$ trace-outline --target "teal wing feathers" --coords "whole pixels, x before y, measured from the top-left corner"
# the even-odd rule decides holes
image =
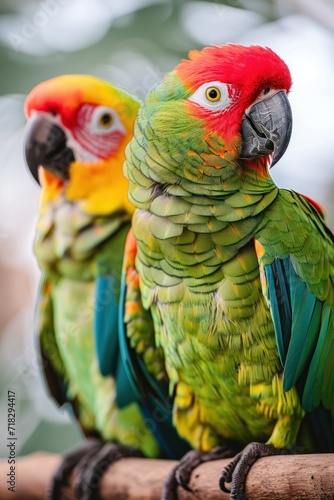
[[[302,405],[306,412],[311,412],[310,421],[314,432],[318,434],[317,441],[322,450],[329,452],[334,452],[334,416],[329,415],[333,405],[334,392],[333,387],[333,329],[331,308],[318,299],[300,279],[295,272],[289,257],[285,259],[275,259],[272,264],[266,265],[264,269],[267,283],[269,300],[275,329],[277,344],[282,365],[284,369],[283,385],[285,392],[295,385],[301,395]]]
[[[322,427],[320,434],[328,436],[326,451],[334,451],[334,307],[331,290],[334,284],[329,270],[326,284],[326,276],[320,276],[329,291],[325,294],[318,294],[315,287],[300,275],[303,271],[303,264],[300,257],[291,253],[286,256],[277,255],[273,258],[260,258],[263,267],[264,289],[270,307],[273,320],[280,359],[284,370],[283,383],[284,390],[288,391],[291,387],[296,386],[301,397],[302,405],[305,411],[312,414],[310,418],[314,427]],[[313,230],[320,233],[320,242],[323,235],[324,244],[329,248],[334,245],[334,239],[324,222],[323,216],[304,198],[294,192],[294,195],[309,212]],[[302,257],[307,264],[307,255]]]
[[[268,288],[270,305],[275,328],[277,344],[281,362],[284,367],[284,390],[289,390],[299,379],[303,371],[310,362],[319,334],[321,323],[323,304],[316,296],[309,291],[306,283],[301,281],[294,270],[290,257],[283,259],[276,259],[269,265],[265,265],[265,272]]]
[[[111,237],[106,246],[96,257],[95,298],[93,317],[95,345],[100,371],[103,376],[116,376],[119,356],[118,323],[121,280],[121,273],[124,251],[124,246],[126,237],[130,224],[126,224]]]
[[[144,340],[149,337],[153,338],[153,324],[149,313],[138,307],[137,297],[130,297],[136,311],[128,311],[128,320],[125,319],[125,313],[127,297],[126,271],[120,284],[120,278],[110,272],[106,275],[98,274],[96,281],[96,293],[94,315],[94,326],[95,342],[100,371],[105,376],[111,375],[116,379],[117,393],[117,407],[123,408],[135,401],[140,401],[144,393],[154,393],[157,399],[163,400],[165,391],[162,391],[157,381],[146,369],[143,359],[136,354],[136,350],[128,344],[128,336],[132,333],[132,342],[144,357],[150,346]]]
[[[115,280],[113,276],[108,276],[98,276],[96,282],[96,292],[95,323],[94,328],[96,349],[101,373],[105,376],[111,375],[116,381],[117,395],[116,403],[119,408],[123,408],[132,403],[138,400],[138,395],[130,381],[127,375],[125,363],[121,356],[120,346],[118,332],[119,323],[123,321],[119,319],[120,303],[119,293],[115,293]]]
[[[119,305],[119,296],[117,280],[112,274],[102,276],[98,276],[96,282],[96,290],[94,322],[95,343],[100,370],[102,375],[106,376],[110,375],[116,377],[117,363],[119,355],[119,345],[117,331],[118,327]]]

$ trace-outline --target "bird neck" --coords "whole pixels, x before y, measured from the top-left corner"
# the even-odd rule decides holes
[[[66,196],[69,200],[80,204],[81,210],[89,214],[97,214],[106,215],[123,209],[132,215],[134,208],[128,199],[127,193],[128,189],[128,183],[122,174],[123,157],[103,160],[98,163],[86,164],[81,164],[75,161],[71,166],[71,178],[65,190]]]
[[[115,212],[122,211],[132,214],[134,210],[133,205],[129,202],[127,194],[128,188],[128,182],[124,177],[122,173],[122,166],[124,159],[124,155],[121,157],[103,160],[98,163],[84,164],[75,161],[71,164],[70,171],[70,180],[65,182],[46,172],[43,168],[40,177],[42,189],[40,201],[41,205],[52,203],[63,195],[69,202],[78,203],[82,211],[88,214],[96,214],[107,215]]]
[[[271,160],[270,156],[266,156],[249,160],[241,160],[240,163],[242,182],[241,190],[246,193],[253,194],[260,194],[267,193],[277,188],[273,181],[269,173],[269,168]]]

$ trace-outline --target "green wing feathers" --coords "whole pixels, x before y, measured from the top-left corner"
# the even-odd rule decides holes
[[[282,190],[279,196],[273,205],[267,210],[265,225],[258,234],[258,239],[264,250],[258,252],[261,264],[265,268],[267,292],[275,326],[275,330],[282,363],[284,367],[284,389],[288,390],[295,384],[302,388],[302,403],[305,410],[310,412],[321,404],[334,415],[334,321],[333,284],[332,277],[334,273],[334,238],[325,224],[323,216],[308,200],[295,192]]]
[[[65,369],[58,347],[54,327],[52,296],[51,292],[52,284],[46,278],[42,278],[40,285],[36,315],[37,342],[39,347],[41,369],[44,376],[47,387],[53,397],[59,405],[64,404],[67,399],[67,387]]]

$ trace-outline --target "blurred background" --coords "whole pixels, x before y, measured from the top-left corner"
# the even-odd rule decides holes
[[[334,122],[334,4],[333,0],[234,0],[226,1],[143,0],[0,0],[0,160],[0,381],[0,457],[7,457],[6,439],[7,431],[7,390],[16,391],[18,454],[25,454],[37,450],[64,451],[80,440],[80,434],[66,413],[57,409],[47,397],[39,375],[33,337],[33,319],[39,276],[32,249],[39,191],[25,168],[22,141],[25,123],[23,108],[25,95],[40,81],[65,73],[90,73],[118,84],[142,98],[171,69],[193,48],[201,48],[211,43],[220,44],[229,42],[268,45],[283,58],[290,68],[294,82],[290,97],[294,118],[293,134],[288,151],[271,173],[279,186],[291,188],[304,193],[320,202],[326,210],[330,227],[334,230]]]

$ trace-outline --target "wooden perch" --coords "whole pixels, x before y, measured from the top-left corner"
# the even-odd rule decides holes
[[[334,499],[334,454],[317,455],[297,455],[270,457],[258,460],[251,469],[247,479],[247,494],[249,500],[257,499],[268,500],[330,499]],[[102,485],[102,499],[112,498],[116,500],[159,500],[163,482],[171,468],[177,463],[173,461],[142,459],[123,459],[111,467],[104,478]],[[0,461],[0,500],[14,499],[31,500],[40,500],[44,498],[47,486],[54,471],[59,463],[60,457],[56,455],[44,453],[36,453],[19,459],[16,463],[16,480],[15,493],[8,491],[7,476],[9,465],[7,461]],[[227,500],[228,496],[219,490],[218,480],[222,467],[227,464],[230,460],[221,460],[201,465],[193,474],[190,486],[195,494],[188,493],[179,487],[179,500],[185,500]],[[74,492],[69,489],[61,500],[75,500]]]

